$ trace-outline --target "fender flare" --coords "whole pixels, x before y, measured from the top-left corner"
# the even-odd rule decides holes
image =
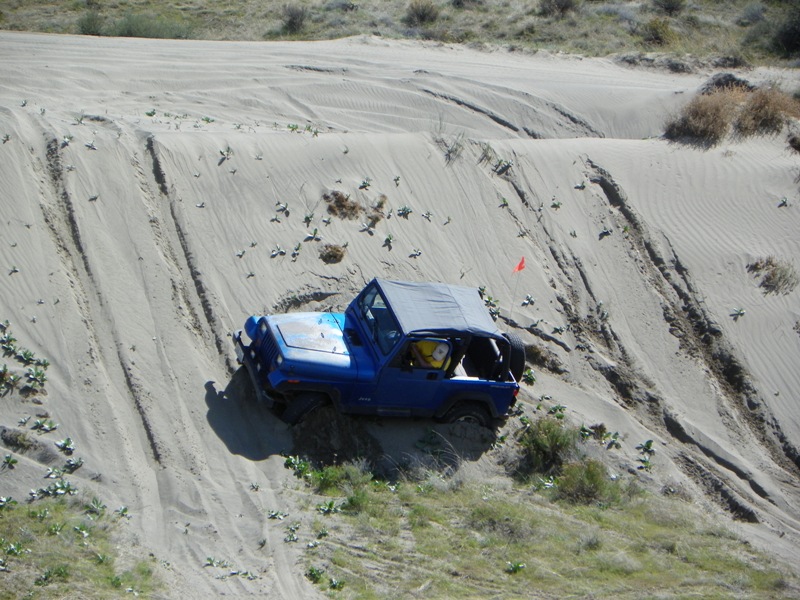
[[[471,392],[457,392],[451,396],[444,402],[440,406],[435,412],[433,416],[437,419],[441,419],[455,406],[461,402],[467,402],[479,404],[485,407],[493,419],[497,419],[499,416],[494,402],[489,394],[482,392]]]

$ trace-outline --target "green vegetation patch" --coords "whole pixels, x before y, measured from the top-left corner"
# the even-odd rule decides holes
[[[97,499],[88,502],[63,497],[40,500],[24,505],[8,497],[0,498],[0,600],[23,598],[105,598],[136,594],[140,597],[148,597],[156,588],[151,563],[144,561],[122,567],[111,538],[115,521],[106,514],[105,506]]]
[[[620,445],[615,435],[601,427],[574,429],[553,413],[533,421],[528,418],[514,435],[522,451],[506,468],[518,468],[515,485],[507,479],[490,480],[451,469],[421,468],[402,470],[397,480],[387,481],[372,473],[366,461],[317,468],[299,457],[288,457],[285,464],[321,497],[313,508],[313,526],[297,540],[306,545],[303,573],[316,586],[330,594],[344,588],[347,598],[369,599],[423,596],[427,598],[558,597],[674,598],[681,597],[780,597],[797,587],[796,577],[729,531],[720,521],[675,495],[668,497],[646,493],[637,482],[642,468],[613,478],[600,460],[581,458],[581,439],[614,449]],[[644,457],[653,455],[651,439],[637,446]]]

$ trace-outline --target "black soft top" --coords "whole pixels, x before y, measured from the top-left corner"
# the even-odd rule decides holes
[[[433,334],[442,336],[467,333],[475,336],[488,337],[504,341],[504,337],[492,319],[477,289],[441,283],[426,283],[393,281],[375,278],[374,282],[379,288],[405,334]]]

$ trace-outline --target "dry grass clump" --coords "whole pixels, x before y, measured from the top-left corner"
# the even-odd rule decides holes
[[[661,12],[670,16],[674,16],[683,11],[686,6],[686,0],[652,0],[653,7]]]
[[[653,18],[642,25],[639,31],[641,37],[644,42],[648,44],[662,46],[668,45],[677,39],[677,35],[671,27],[668,18]]]
[[[790,118],[800,116],[800,104],[795,100],[775,87],[761,88],[749,91],[740,87],[730,87],[716,88],[707,93],[696,96],[685,106],[680,115],[667,123],[665,127],[665,135],[668,139],[688,141],[711,147],[723,140],[732,127],[739,136],[777,134],[787,124]]]
[[[800,278],[796,270],[792,264],[787,261],[782,261],[773,256],[770,256],[764,259],[760,259],[747,265],[747,271],[757,276],[763,274],[759,287],[763,288],[765,294],[777,293],[787,294],[793,291],[800,282]]]
[[[296,4],[286,4],[282,10],[282,27],[284,32],[288,34],[295,34],[299,33],[303,30],[308,14],[308,9],[304,6],[300,6]]]
[[[419,26],[429,24],[435,22],[439,16],[439,7],[431,0],[411,0],[406,10],[405,21],[409,26]]]
[[[552,16],[563,17],[569,12],[574,11],[578,8],[578,4],[577,0],[541,0],[540,5],[540,13],[545,16]]]
[[[326,244],[321,248],[319,256],[322,261],[328,264],[339,263],[345,257],[346,250],[342,245]]]
[[[741,108],[735,126],[738,133],[745,136],[759,134],[776,134],[781,131],[790,116],[800,116],[800,109],[797,102],[787,95],[776,88],[770,87],[757,89],[748,96]]]
[[[328,193],[323,194],[322,198],[328,205],[327,211],[332,215],[346,219],[355,219],[359,217],[362,211],[362,207],[355,201],[351,199],[349,195],[339,191],[335,190]]]
[[[725,88],[703,95],[695,96],[684,108],[679,116],[666,124],[665,136],[672,140],[688,139],[709,145],[717,144],[727,135],[742,97],[742,92],[732,88]]]

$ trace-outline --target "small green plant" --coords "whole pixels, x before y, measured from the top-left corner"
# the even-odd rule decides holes
[[[338,579],[333,577],[329,579],[329,588],[335,590],[340,590],[344,588],[345,584],[344,580],[342,580]]]
[[[325,573],[325,569],[320,567],[316,567],[312,566],[306,572],[306,576],[312,583],[317,584],[321,582],[323,577]]]
[[[523,373],[522,377],[522,381],[528,385],[532,385],[535,384],[536,380],[535,374],[531,368],[527,368]]]
[[[10,454],[6,454],[3,459],[2,468],[7,469],[13,470],[18,462],[19,461]]]
[[[329,500],[329,501],[319,504],[316,508],[318,512],[324,515],[330,515],[335,513],[340,512],[340,508],[336,504],[335,500]]]
[[[371,180],[369,177],[365,177],[362,181],[358,189],[363,190],[367,190],[370,188],[371,184]]]
[[[303,479],[311,476],[312,467],[308,461],[297,456],[287,456],[284,462],[284,467],[293,471],[294,475],[299,478]]]
[[[655,453],[655,448],[653,448],[653,439],[649,439],[644,442],[637,445],[636,448],[640,452],[640,456],[637,460],[640,464],[637,468],[641,470],[650,471],[652,467],[652,458]]]
[[[151,110],[145,112],[145,115],[149,117],[154,117],[156,113],[156,111],[155,109],[151,109]]]
[[[70,455],[74,452],[75,449],[73,440],[69,436],[63,440],[55,442],[56,447],[65,454]]]
[[[397,215],[406,219],[408,218],[408,214],[409,216],[413,211],[409,206],[405,205],[402,205],[397,211]]]
[[[37,419],[32,426],[32,429],[40,432],[41,433],[48,433],[57,429],[59,425],[55,423],[49,419]]]
[[[508,561],[506,564],[506,570],[505,568],[506,573],[513,574],[519,573],[521,571],[526,568],[526,564],[524,562],[512,561]]]
[[[84,512],[88,515],[94,516],[98,517],[103,515],[107,507],[103,502],[96,497],[93,497],[90,503],[84,506]]]

